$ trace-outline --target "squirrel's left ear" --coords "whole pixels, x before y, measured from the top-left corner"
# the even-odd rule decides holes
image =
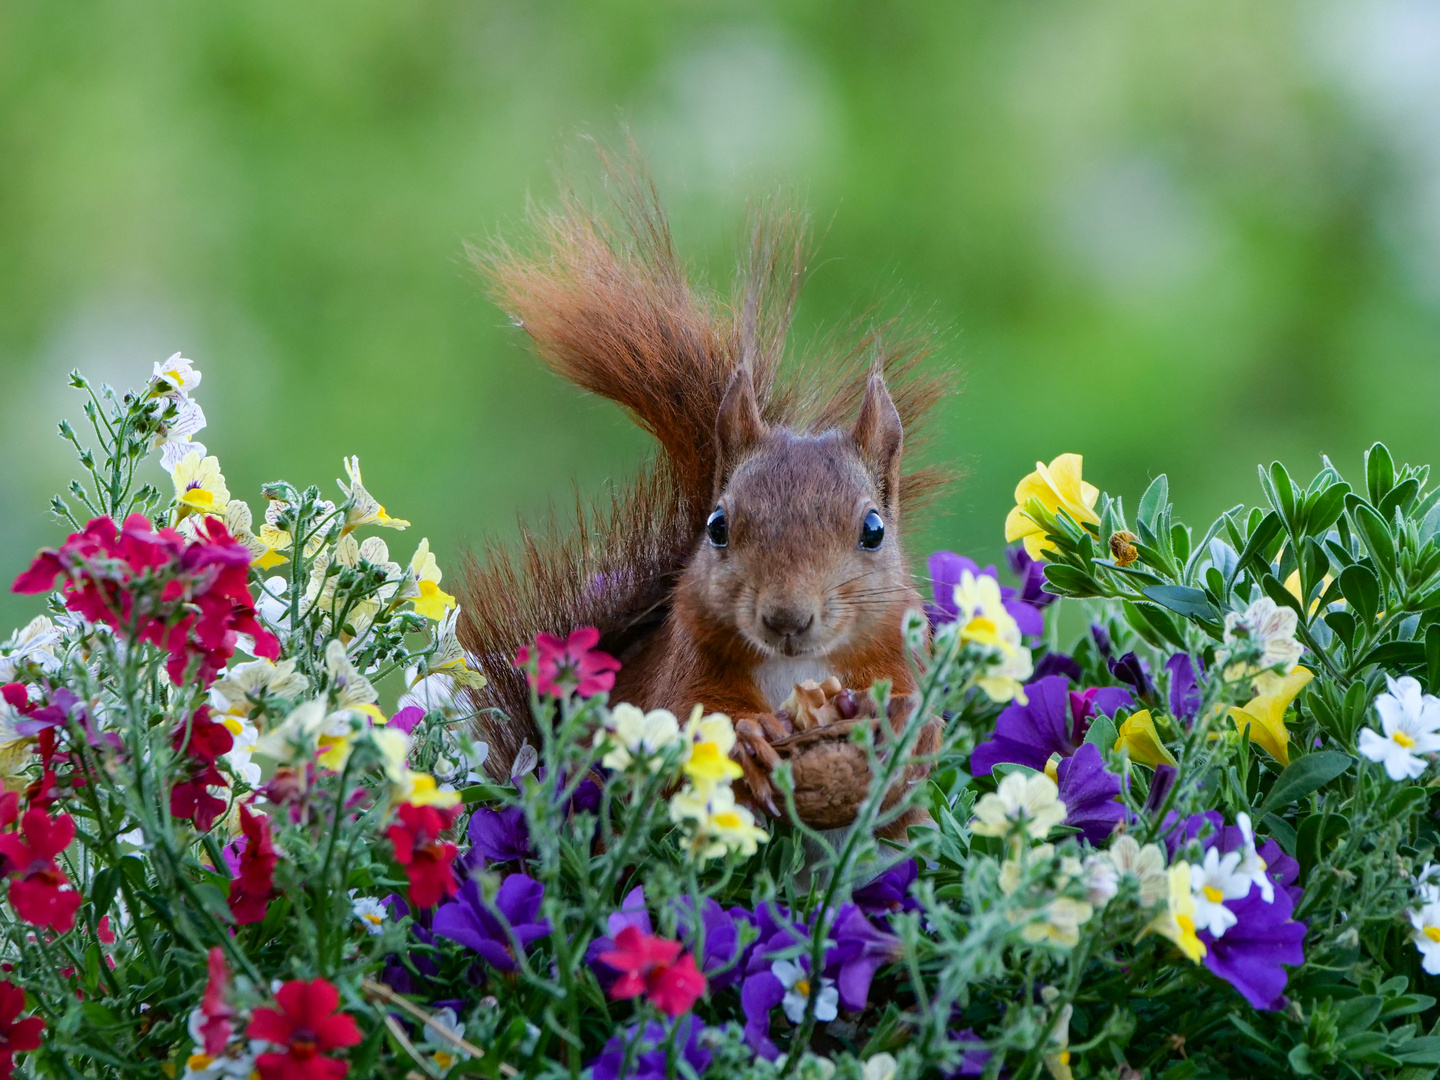
[[[898,495],[900,486],[903,433],[900,415],[888,391],[882,373],[878,369],[871,374],[852,434],[857,447],[870,469],[880,490],[883,508],[893,513],[898,507]]]

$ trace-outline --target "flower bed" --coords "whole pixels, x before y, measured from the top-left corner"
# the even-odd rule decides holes
[[[1134,515],[1082,479],[1080,457],[1066,454],[1021,480],[1005,530],[1017,585],[953,552],[929,558],[934,603],[904,626],[918,684],[911,721],[893,736],[855,727],[873,779],[853,829],[819,834],[797,820],[788,768],[775,773],[791,821],[759,819],[735,795],[734,728],[724,715],[675,716],[606,700],[618,666],[586,628],[521,649],[545,738],[520,755],[507,784],[488,779],[464,692],[486,678],[455,638],[459,610],[425,539],[402,565],[376,530],[407,528],[370,494],[353,457],[333,502],[319,488],[270,483],[260,525],[200,443],[199,372],[177,354],[138,392],[95,391],[77,374],[95,447],[62,424],[86,473],[53,508],[74,530],[14,580],[46,609],[0,648],[0,869],[7,884],[0,912],[0,1076],[223,1078],[542,1076],[644,1077],[1195,1076],[1275,1074],[1432,1077],[1440,1067],[1436,999],[1421,992],[1440,969],[1440,873],[1433,865],[1440,670],[1440,491],[1376,444],[1354,488],[1329,463],[1302,489],[1279,464],[1261,472],[1264,506],[1232,509],[1200,533],[1174,520],[1163,475],[1141,496]],[[947,717],[928,779],[885,806],[928,717]],[[919,806],[933,819],[901,844],[876,841],[876,831]],[[138,464],[157,451],[174,490],[137,483]],[[382,710],[380,689],[399,682],[399,703]]]

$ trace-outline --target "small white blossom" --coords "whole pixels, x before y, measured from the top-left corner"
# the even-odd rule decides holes
[[[1368,727],[1359,731],[1358,750],[1369,760],[1381,763],[1392,780],[1413,779],[1425,771],[1427,762],[1423,755],[1440,750],[1440,699],[1422,692],[1419,683],[1408,675],[1397,680],[1387,676],[1388,692],[1377,696],[1375,707],[1380,716],[1383,735]]]
[[[1208,930],[1214,937],[1219,938],[1238,921],[1234,913],[1224,905],[1223,900],[1240,899],[1248,895],[1251,885],[1249,878],[1237,872],[1242,856],[1241,852],[1233,851],[1221,856],[1218,847],[1210,847],[1202,863],[1190,867],[1190,882],[1195,908],[1193,919],[1195,928]]]
[[[370,897],[357,897],[352,889],[352,909],[354,914],[364,925],[367,933],[371,935],[380,935],[383,931],[383,924],[387,916],[388,912],[385,906],[380,900]]]
[[[1240,850],[1241,858],[1236,873],[1250,881],[1253,886],[1257,887],[1266,903],[1274,903],[1274,883],[1268,872],[1267,864],[1256,850],[1251,820],[1249,814],[1242,811],[1237,817],[1236,822],[1244,838],[1244,845]]]
[[[624,771],[634,759],[647,759],[652,772],[658,770],[662,764],[661,757],[665,749],[680,742],[680,727],[677,718],[669,710],[659,709],[646,712],[631,704],[623,703],[615,705],[606,723],[603,736],[606,752],[600,761],[605,768]]]
[[[792,1023],[799,1023],[803,1020],[808,1000],[814,991],[808,971],[798,961],[778,960],[772,963],[771,970],[786,990],[782,1005],[786,1015]],[[838,1013],[838,992],[832,979],[822,977],[816,1000],[814,1014],[816,1021],[827,1022],[834,1020]]]
[[[160,421],[152,447],[161,450],[161,465],[166,471],[171,473],[189,453],[195,452],[203,459],[207,453],[207,446],[192,437],[206,426],[206,420],[200,405],[187,397],[177,396],[172,399],[163,399],[154,406],[162,414],[168,410],[170,400],[174,401],[176,413],[173,419]]]
[[[1440,902],[1440,865],[1427,861],[1416,875],[1416,891],[1421,900],[1422,904],[1427,904]]]
[[[1422,957],[1422,967],[1430,975],[1440,975],[1440,901],[1433,901],[1425,904],[1419,909],[1413,909],[1408,913],[1414,932],[1412,937]]]
[[[1292,608],[1279,606],[1267,596],[1254,601],[1243,613],[1229,612],[1225,618],[1223,663],[1227,663],[1226,676],[1232,679],[1274,670],[1286,676],[1293,670],[1303,654],[1304,648],[1295,638],[1298,624],[1296,612]],[[1234,663],[1228,663],[1231,656],[1244,658]]]
[[[176,351],[165,362],[155,362],[151,382],[160,393],[188,396],[198,387],[202,380],[202,373],[194,368],[191,361]]]
[[[256,601],[256,610],[262,620],[268,625],[277,629],[288,630],[290,619],[290,605],[284,598],[289,582],[285,577],[274,575],[263,582],[264,589],[258,593]]]

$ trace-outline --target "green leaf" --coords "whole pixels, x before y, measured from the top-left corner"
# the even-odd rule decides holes
[[[1299,600],[1271,573],[1265,573],[1260,582],[1263,591],[1278,605],[1291,608],[1300,616],[1301,624],[1305,623],[1305,613]]]
[[[1335,523],[1344,511],[1345,497],[1351,490],[1347,483],[1336,483],[1320,491],[1308,501],[1305,528],[1306,533],[1313,536],[1323,536]]]
[[[1112,719],[1103,715],[1098,715],[1092,721],[1084,742],[1093,744],[1102,752],[1102,756],[1112,752],[1119,737],[1117,728]]]
[[[1372,558],[1383,575],[1391,580],[1396,580],[1396,552],[1394,540],[1385,520],[1372,508],[1362,503],[1353,508],[1351,516]]]
[[[1046,565],[1044,573],[1048,587],[1045,591],[1058,595],[1082,597],[1096,595],[1098,590],[1092,578],[1082,570],[1063,564],[1051,563]]]
[[[1158,648],[1165,648],[1169,644],[1183,651],[1186,647],[1185,639],[1172,617],[1161,608],[1153,604],[1137,603],[1125,600],[1123,606],[1127,623],[1148,642]]]
[[[1272,546],[1278,539],[1282,530],[1282,523],[1279,515],[1272,512],[1263,516],[1249,533],[1239,559],[1239,569],[1246,569],[1252,561],[1262,561],[1268,569]]]
[[[1267,834],[1275,840],[1286,854],[1293,858],[1296,844],[1296,833],[1294,828],[1282,818],[1273,813],[1268,813],[1260,821],[1261,831]]]
[[[1396,508],[1405,508],[1415,499],[1419,491],[1419,481],[1413,477],[1398,485],[1382,500],[1377,509],[1381,517],[1387,520],[1393,519]]]
[[[1360,666],[1375,664],[1384,667],[1418,667],[1427,664],[1426,646],[1423,642],[1413,641],[1393,641],[1380,644],[1369,651],[1363,659]]]
[[[1276,461],[1271,465],[1269,476],[1271,490],[1276,501],[1274,506],[1281,514],[1287,526],[1293,529],[1296,522],[1296,494],[1295,487],[1282,463]]]
[[[1151,482],[1142,496],[1138,507],[1137,520],[1154,530],[1160,513],[1169,505],[1167,476],[1162,473]]]
[[[1308,795],[1344,773],[1352,763],[1352,758],[1347,754],[1336,751],[1321,751],[1305,755],[1290,763],[1276,780],[1256,813],[1261,817],[1273,810],[1279,810]]]
[[[1141,591],[1149,599],[1183,616],[1218,621],[1219,615],[1209,602],[1202,590],[1178,585],[1160,585],[1145,588]]]
[[[1340,573],[1339,578],[1345,599],[1353,606],[1364,624],[1373,624],[1380,605],[1380,584],[1374,572],[1359,563],[1347,567]]]
[[[1387,820],[1396,821],[1408,816],[1429,801],[1429,792],[1427,788],[1411,785],[1407,785],[1396,790],[1389,798],[1386,809]]]
[[[1394,485],[1395,479],[1393,458],[1385,445],[1378,441],[1366,452],[1364,461],[1366,474],[1367,495],[1372,506],[1378,506]]]

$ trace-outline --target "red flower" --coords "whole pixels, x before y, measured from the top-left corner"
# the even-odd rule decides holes
[[[173,683],[180,685],[193,665],[199,684],[207,687],[234,654],[240,633],[252,637],[256,656],[278,658],[279,642],[258,624],[248,582],[249,552],[231,537],[218,519],[206,518],[196,541],[189,543],[173,528],[152,529],[149,519],[133,513],[119,530],[108,516],[91,520],[83,532],[72,534],[59,549],[44,549],[12,585],[18,593],[41,593],[54,587],[56,576],[64,575],[62,589],[67,607],[92,622],[101,622],[165,649],[171,654],[166,667]]]
[[[224,725],[210,719],[211,709],[202,705],[193,714],[189,724],[178,724],[172,735],[172,747],[177,750],[185,747],[192,762],[188,776],[172,785],[170,803],[172,816],[182,819],[192,819],[199,832],[207,832],[226,807],[226,800],[211,793],[211,787],[226,787],[227,781],[214,764],[218,757],[233,748],[233,736]]]
[[[322,1056],[333,1049],[357,1045],[362,1036],[353,1018],[336,1011],[340,997],[334,985],[321,977],[311,981],[293,980],[283,985],[276,995],[279,1010],[266,1007],[256,1008],[247,1029],[247,1036],[287,1048],[285,1053],[271,1052],[258,1055],[256,1063],[263,1080],[340,1080],[348,1073],[348,1063]]]
[[[0,983],[0,1080],[9,1080],[13,1072],[13,1053],[34,1050],[40,1046],[41,1040],[40,1036],[45,1026],[44,1020],[33,1016],[22,1019],[17,1019],[25,1004],[25,992],[7,980]]]
[[[237,923],[246,924],[262,921],[268,908],[268,902],[273,894],[273,872],[278,859],[271,838],[269,817],[262,813],[253,813],[243,803],[239,809],[241,825],[245,843],[238,860],[238,873],[231,883],[228,903]]]
[[[601,635],[595,627],[578,628],[564,640],[545,633],[537,635],[533,653],[529,646],[520,648],[516,660],[517,667],[527,665],[533,657],[537,663],[537,670],[529,674],[531,684],[542,694],[562,697],[572,693],[587,697],[613,688],[616,672],[622,665],[619,660],[595,648]]]
[[[415,906],[422,909],[433,907],[443,898],[454,895],[458,889],[451,866],[458,853],[457,845],[440,839],[441,833],[452,825],[458,812],[458,806],[442,810],[433,806],[419,806],[407,803],[399,807],[399,821],[389,827],[388,834],[394,848],[396,861],[405,866],[410,886],[410,899]]]
[[[692,955],[686,952],[682,957],[680,943],[645,934],[637,926],[628,925],[615,936],[615,950],[600,954],[600,960],[622,974],[610,988],[611,998],[620,1000],[646,993],[654,1004],[668,1015],[677,1016],[689,1011],[706,990],[707,980],[698,970]]]
[[[21,820],[21,835],[15,831],[0,836],[0,854],[6,861],[8,874],[13,878],[9,894],[11,904],[17,915],[29,925],[50,927],[61,933],[69,931],[82,898],[54,859],[74,839],[75,827],[70,815],[62,814],[53,819],[43,809],[31,808]]]
[[[205,1019],[199,1026],[204,1043],[204,1052],[212,1057],[221,1056],[234,1031],[231,1021],[235,1011],[225,1000],[230,980],[222,949],[217,946],[210,948],[208,956],[208,976],[200,1010]]]

